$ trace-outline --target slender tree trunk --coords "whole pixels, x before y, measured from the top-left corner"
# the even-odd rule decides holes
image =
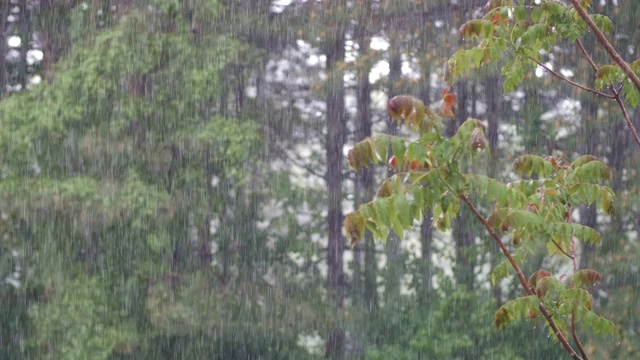
[[[5,1],[0,4],[0,34],[2,38],[0,42],[0,100],[4,97],[5,92],[8,81],[7,77],[6,64],[6,55],[7,51],[6,48],[7,44],[8,28],[9,24],[7,18],[8,17],[10,4],[9,1]]]
[[[501,155],[498,148],[498,141],[499,125],[505,110],[504,105],[502,84],[500,76],[493,76],[486,79],[484,87],[484,93],[486,94],[487,110],[487,115],[486,119],[488,123],[486,136],[491,152],[487,174],[489,177],[498,179],[500,174],[498,170],[500,162]],[[504,258],[499,249],[495,246],[490,246],[488,251],[490,252],[490,260],[492,270]],[[493,285],[492,290],[492,294],[498,303],[502,303],[502,293],[500,284],[498,283]]]
[[[421,224],[420,233],[422,265],[422,273],[423,277],[422,282],[422,295],[419,300],[424,303],[429,298],[433,288],[432,286],[433,268],[431,259],[433,238],[432,213],[430,209],[429,209]]]
[[[34,21],[37,28],[39,41],[44,53],[44,57],[41,63],[41,70],[43,78],[50,83],[53,81],[53,72],[52,67],[56,62],[71,46],[71,42],[67,27],[69,14],[71,13],[70,9],[75,5],[74,2],[61,2],[53,0],[39,1],[38,11],[34,13]],[[88,35],[93,33],[92,29],[96,26],[95,22],[91,22],[86,33]],[[97,11],[95,0],[90,11],[92,19]],[[119,3],[118,7],[122,8]]]
[[[582,131],[584,140],[582,154],[595,154],[597,143],[597,132],[594,127],[597,111],[597,103],[593,101],[584,101],[582,104],[583,112]],[[580,224],[597,229],[597,209],[595,205],[589,206],[582,206],[580,209]],[[579,268],[588,268],[592,262],[596,249],[595,245],[587,242],[581,241],[581,250]],[[590,82],[593,86],[594,82],[592,78]]]
[[[455,248],[456,266],[455,264],[454,274],[457,284],[467,286],[468,289],[473,289],[475,277],[474,271],[476,261],[473,246],[475,242],[475,234],[469,230],[473,222],[467,209],[462,207],[457,216],[453,229],[453,233]],[[458,107],[455,116],[455,128],[448,128],[449,135],[453,135],[457,129],[468,117],[469,83],[463,82],[459,84],[457,93],[458,97]]]
[[[325,52],[327,57],[326,66],[328,75],[327,100],[327,128],[326,143],[327,171],[326,176],[328,203],[328,252],[327,256],[328,266],[328,277],[327,288],[338,309],[343,308],[344,292],[344,282],[343,255],[345,243],[342,233],[342,226],[343,216],[341,204],[342,200],[342,178],[343,149],[345,142],[346,125],[345,96],[343,72],[337,69],[337,63],[344,60],[345,52],[345,34],[343,25],[338,25],[333,28],[333,38]],[[344,331],[339,325],[331,330],[326,343],[326,356],[335,359],[344,357],[345,336]]]
[[[613,176],[611,182],[611,187],[615,194],[621,194],[624,190],[623,174],[626,160],[629,155],[629,149],[636,150],[631,144],[631,137],[624,121],[620,121],[618,113],[610,115],[610,121],[614,123],[609,128],[611,132],[611,138],[616,140],[611,142],[609,158],[609,165],[613,170]],[[624,237],[624,227],[622,219],[618,215],[611,218],[612,223],[611,226],[612,232],[609,237],[613,239]],[[603,241],[600,252],[607,253],[613,250],[613,246],[617,244],[615,241]]]
[[[387,259],[384,288],[385,294],[385,298],[389,301],[399,294],[400,290],[400,279],[402,272],[400,254],[400,238],[393,232],[391,232],[386,243],[385,250]],[[401,68],[402,64],[401,53],[398,40],[392,38],[390,48],[390,57],[389,61],[390,65],[389,82],[389,97],[395,96],[404,92],[401,76]],[[398,124],[393,121],[387,121],[387,133],[395,136],[398,132]],[[391,168],[388,173],[388,177],[392,175],[394,172]]]
[[[28,8],[26,0],[21,0],[19,4],[20,8],[19,19],[19,35],[22,41],[20,48],[20,63],[18,67],[18,77],[17,82],[21,85],[22,89],[25,89],[27,81],[28,64],[27,61],[27,53],[32,32],[31,19],[31,10]]]
[[[421,257],[421,264],[422,282],[419,300],[422,304],[426,304],[431,296],[432,290],[433,266],[431,257],[432,253],[433,234],[432,219],[432,213],[431,209],[425,209],[426,213],[422,221],[420,229]],[[430,78],[431,70],[427,62],[421,70],[422,81],[419,91],[419,97],[428,107],[431,103],[431,93]],[[425,32],[421,37],[423,48],[427,48],[431,40]],[[426,23],[426,18],[421,21]]]
[[[358,70],[358,76],[356,92],[357,104],[357,110],[355,132],[355,142],[360,141],[367,137],[371,136],[372,121],[371,120],[371,86],[369,82],[369,73],[371,69],[371,64],[365,62]],[[364,238],[364,301],[368,309],[375,309],[378,303],[376,282],[377,270],[375,252],[375,245],[372,234],[366,230]],[[356,184],[358,197],[357,201],[357,205],[371,201],[374,194],[374,176],[373,167],[365,167],[356,173]],[[360,49],[368,49],[369,45],[369,38],[364,34],[360,34],[359,39]]]

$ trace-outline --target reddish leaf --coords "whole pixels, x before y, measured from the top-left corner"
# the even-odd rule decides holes
[[[450,87],[448,87],[442,91],[442,99],[443,101],[441,105],[440,110],[442,116],[447,117],[454,117],[455,115],[453,109],[456,105],[457,96],[453,93],[449,92]]]

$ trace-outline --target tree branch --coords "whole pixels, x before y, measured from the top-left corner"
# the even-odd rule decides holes
[[[609,85],[610,90],[614,93],[616,102],[617,102],[622,112],[623,118],[624,118],[627,125],[631,132],[634,139],[638,145],[639,147],[640,145],[640,138],[633,124],[630,119],[625,106],[621,98],[620,99],[619,91],[616,91],[614,87],[611,85]]]
[[[597,26],[587,13],[578,0],[569,0],[579,15],[586,23],[588,27],[592,30],[596,37],[614,61],[623,71],[633,83],[638,91],[640,92],[640,79],[614,48],[603,33]]]
[[[580,39],[577,39],[576,42],[581,51],[586,58],[589,63],[595,72],[597,73],[598,69],[598,67],[597,65],[589,54],[586,50]]]
[[[631,132],[634,139],[640,148],[640,137],[637,132],[634,126],[629,117],[625,106],[622,100],[619,95],[622,87],[620,89],[616,90],[612,84],[608,84],[609,90],[613,93],[613,97],[622,111],[622,114],[628,127]],[[596,73],[599,69],[592,58],[588,53],[579,39],[578,38],[577,43],[581,51]]]
[[[506,247],[503,242],[485,218],[479,212],[467,197],[462,193],[459,197],[473,213],[477,219],[481,222],[496,242],[505,256],[506,256],[516,273],[522,286],[529,295],[537,296],[532,289],[528,286],[528,282],[519,266],[508,249]],[[583,360],[571,346],[567,340],[562,334],[555,323],[551,316],[542,303],[540,303],[539,308],[557,338],[573,359],[578,360]]]
[[[566,82],[581,89],[592,93],[598,96],[607,97],[605,98],[615,99],[615,96],[595,90],[575,82],[570,79],[551,69],[534,58],[529,56],[528,58],[543,68],[548,72]]]

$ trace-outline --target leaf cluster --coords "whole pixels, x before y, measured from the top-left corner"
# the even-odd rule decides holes
[[[470,48],[458,50],[447,63],[449,75],[447,81],[451,82],[467,74],[473,67],[477,68],[490,63],[506,59],[501,71],[504,78],[503,88],[507,92],[512,91],[527,78],[530,70],[544,63],[543,56],[551,52],[553,47],[557,45],[563,40],[574,42],[583,37],[587,30],[587,25],[575,8],[553,0],[546,0],[536,4],[517,4],[513,1],[491,1],[483,18],[468,20],[459,30],[461,37],[477,41],[477,45]],[[596,84],[599,89],[614,83],[621,83],[628,104],[634,107],[638,104],[639,95],[633,83],[614,65],[605,65],[599,68]],[[612,22],[607,16],[599,14],[591,14],[590,18],[603,33],[610,33],[613,28]],[[632,64],[632,69],[638,74],[638,68]]]
[[[353,246],[368,229],[377,240],[384,241],[392,231],[401,237],[417,222],[432,214],[434,227],[442,231],[450,229],[463,201],[472,195],[480,201],[494,206],[486,218],[476,214],[503,249],[507,258],[492,271],[492,281],[496,283],[510,274],[510,268],[521,274],[520,266],[541,247],[546,247],[549,256],[575,258],[574,243],[577,239],[598,246],[601,241],[600,234],[592,228],[573,222],[572,207],[595,204],[603,214],[613,215],[614,192],[602,183],[609,180],[612,174],[608,166],[594,156],[581,156],[570,162],[563,158],[522,155],[514,161],[513,172],[522,179],[506,183],[481,175],[466,172],[467,165],[486,149],[483,123],[475,119],[468,119],[458,129],[452,138],[443,138],[437,126],[420,133],[420,127],[413,127],[420,135],[416,141],[389,135],[374,136],[357,143],[349,153],[349,163],[355,169],[386,163],[391,158],[389,165],[396,168],[397,172],[382,182],[374,200],[361,206],[345,218],[345,230]],[[591,327],[596,334],[616,334],[617,330],[612,322],[599,317],[593,313],[591,295],[582,288],[592,286],[601,276],[591,269],[577,271],[566,284],[551,276],[542,276],[527,290],[531,295],[510,301],[498,310],[494,323],[500,328],[517,318],[525,316],[536,317],[543,308],[547,321],[555,321],[553,332],[566,333],[568,327],[567,316],[573,314],[572,321],[581,321],[583,325]],[[407,104],[400,115],[390,106],[390,116],[404,119],[407,114],[418,114],[424,105],[412,99],[413,109]],[[510,247],[516,251],[512,257],[497,235],[511,239]],[[402,167],[396,159],[403,159]],[[419,166],[411,166],[415,161]]]

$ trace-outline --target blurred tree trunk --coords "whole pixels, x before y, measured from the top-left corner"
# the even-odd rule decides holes
[[[7,41],[9,34],[9,23],[7,19],[8,18],[10,3],[7,1],[0,3],[0,34],[2,34],[2,41],[0,41],[0,99],[3,98],[6,91],[6,87],[8,83],[7,74],[7,65],[6,61],[7,47]]]
[[[52,67],[61,56],[68,51],[71,46],[71,42],[68,30],[69,15],[72,7],[76,5],[77,1],[69,1],[57,2],[50,0],[40,2],[35,20],[38,28],[38,39],[44,53],[44,57],[41,64],[43,78],[50,83],[53,81],[53,76]],[[87,34],[93,33],[93,29],[97,26],[93,21],[89,26]],[[92,9],[96,9],[94,1]],[[93,10],[93,14],[98,10]]]
[[[29,49],[29,43],[33,32],[31,19],[32,17],[32,12],[26,0],[19,1],[18,34],[22,41],[20,47],[20,58],[19,62],[16,82],[21,85],[21,89],[25,89],[28,79],[28,71],[27,52]]]
[[[491,76],[486,79],[484,85],[484,92],[486,96],[487,108],[486,115],[486,119],[488,123],[486,136],[491,152],[487,173],[488,177],[499,179],[499,169],[501,157],[498,147],[498,135],[499,125],[505,111],[503,97],[503,92],[501,78],[498,76]],[[503,256],[498,247],[491,243],[489,247],[491,267],[493,269],[499,262],[503,260]],[[502,303],[502,291],[499,283],[492,285],[492,294],[498,303]]]
[[[386,243],[385,250],[387,259],[384,290],[385,292],[385,298],[388,302],[399,294],[400,288],[400,279],[402,275],[402,266],[400,256],[400,238],[393,232],[391,232]],[[401,77],[402,73],[401,71],[402,63],[400,44],[398,36],[390,36],[389,59],[390,72],[389,73],[389,86],[388,98],[404,93],[403,85]],[[398,123],[389,119],[387,123],[387,133],[391,135],[398,135]],[[387,176],[393,175],[394,169],[389,169]]]
[[[345,95],[343,73],[337,65],[345,59],[345,30],[343,22],[334,26],[325,50],[326,57],[327,85],[326,111],[327,121],[326,148],[327,164],[326,181],[327,185],[328,211],[327,221],[328,227],[328,252],[327,256],[328,266],[328,290],[338,309],[343,308],[344,292],[344,280],[343,257],[345,243],[342,233],[342,226],[343,216],[341,204],[342,200],[342,169],[343,155],[342,151],[345,143],[346,127]],[[338,325],[331,330],[326,343],[326,356],[335,359],[344,357],[345,334],[343,329]]]
[[[636,152],[635,144],[631,145],[631,138],[629,130],[624,121],[620,121],[619,111],[614,108],[614,113],[610,115],[610,121],[615,122],[609,126],[610,131],[609,135],[611,140],[610,146],[609,165],[613,170],[613,174],[611,182],[611,187],[615,194],[623,194],[626,190],[625,183],[623,179],[626,161],[630,150]],[[611,227],[612,231],[611,238],[616,239],[624,237],[624,224],[623,219],[619,216],[613,216],[611,220],[612,222]],[[614,241],[604,241],[602,244],[602,251],[606,253],[613,250],[612,246],[618,244]]]
[[[475,235],[471,230],[473,223],[470,213],[465,207],[461,207],[453,227],[453,238],[455,245],[455,253],[456,263],[454,273],[456,284],[466,286],[470,290],[474,288],[474,284],[475,276],[474,272],[476,260],[474,247]],[[461,82],[457,88],[458,104],[457,110],[455,116],[455,121],[450,122],[453,126],[448,127],[448,135],[452,136],[460,125],[468,118],[469,83],[465,82]]]
[[[581,108],[583,108],[581,126],[579,132],[582,139],[582,145],[581,154],[591,154],[595,155],[597,151],[598,139],[597,119],[598,103],[594,101],[592,94],[587,94],[588,97],[581,102]],[[580,224],[593,228],[597,230],[597,208],[594,203],[592,206],[582,206],[580,209]],[[590,243],[581,241],[581,250],[579,268],[588,268],[592,262],[593,258],[595,254],[596,246]],[[585,42],[586,49],[592,49],[595,41],[594,37],[590,35]],[[588,83],[590,87],[594,87],[595,79],[593,72],[589,72],[589,78]]]
[[[422,279],[421,292],[419,300],[423,304],[427,302],[433,289],[432,284],[433,270],[433,266],[431,258],[432,252],[433,235],[432,218],[432,213],[431,209],[426,209],[427,212],[423,218],[420,228],[421,258],[421,267]],[[430,76],[431,74],[430,63],[425,62],[421,70],[422,79],[419,90],[419,97],[428,107],[431,103],[431,93]],[[423,48],[427,49],[431,40],[428,34],[427,27],[423,26],[420,39]],[[427,23],[426,16],[422,12],[422,23]]]
[[[420,230],[422,269],[422,293],[420,299],[421,302],[426,302],[430,295],[433,288],[432,289],[433,266],[431,261],[433,237],[432,216],[431,209],[427,209],[427,214],[422,221]]]
[[[356,89],[357,109],[355,131],[355,142],[360,141],[372,135],[371,106],[371,85],[369,81],[369,74],[371,70],[371,63],[366,60],[370,39],[368,35],[364,33],[364,30],[360,30],[358,36],[358,42],[363,52],[363,62],[357,70],[357,85]],[[377,270],[375,252],[375,243],[372,234],[366,230],[364,238],[364,244],[359,244],[359,249],[364,248],[364,275],[363,290],[364,302],[369,309],[373,309],[377,307],[377,289],[376,284]],[[357,196],[356,207],[360,204],[368,202],[372,200],[375,192],[374,185],[374,167],[364,167],[356,173],[356,192]],[[356,262],[359,264],[359,258]],[[354,282],[356,277],[354,273]]]

